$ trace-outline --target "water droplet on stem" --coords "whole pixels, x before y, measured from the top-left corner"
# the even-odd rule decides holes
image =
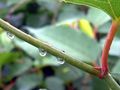
[[[12,40],[12,38],[13,40],[15,36],[11,33],[9,32],[7,32],[7,37]]]
[[[57,60],[59,64],[64,64],[65,62],[63,59],[58,57]]]
[[[47,51],[46,51],[43,49],[39,49],[39,55],[43,57],[47,55]]]

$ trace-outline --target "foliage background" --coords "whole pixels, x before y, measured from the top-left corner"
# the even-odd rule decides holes
[[[99,64],[101,53],[102,48],[104,44],[105,38],[109,30],[111,22],[111,18],[101,10],[89,7],[73,5],[69,4],[61,3],[56,0],[35,0],[28,3],[24,5],[21,5],[12,15],[8,13],[15,5],[19,4],[18,0],[0,0],[0,18],[2,18],[23,31],[28,34],[32,35],[34,37],[39,38],[49,43],[58,49],[62,50],[66,53],[70,55],[75,58],[78,58],[87,63],[93,66],[96,62]],[[44,57],[40,56],[39,50],[31,45],[21,40],[16,37],[12,40],[8,39],[6,32],[0,27],[0,86],[1,90],[38,90],[44,88],[50,90],[105,90],[109,90],[106,84],[101,80],[82,71],[67,63],[61,64],[60,59],[49,54],[49,53]],[[110,51],[109,56],[109,61],[110,71],[114,77],[117,81],[119,83],[120,52],[119,46],[120,44],[120,35],[119,30],[115,38]],[[91,32],[93,36],[97,27],[97,32],[95,38],[91,37]],[[81,22],[82,20],[88,22],[90,23]],[[90,31],[92,27],[92,32]]]

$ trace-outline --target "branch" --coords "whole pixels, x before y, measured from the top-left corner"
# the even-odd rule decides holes
[[[109,87],[113,90],[120,90],[120,87],[117,83],[113,78],[109,72],[106,77],[103,79]]]
[[[48,43],[45,42],[39,39],[39,40],[29,35],[14,27],[8,23],[1,19],[0,20],[0,27],[1,27],[5,30],[10,32],[17,36],[19,38],[38,48],[42,48],[48,52],[49,53],[57,57],[59,57],[66,61],[68,63],[78,68],[83,70],[84,71],[96,76],[98,76],[100,72],[93,67],[83,62],[81,62],[81,60],[76,59],[68,55],[64,52],[60,50],[59,50]],[[120,87],[119,86],[110,75],[107,75],[104,80],[106,81],[111,88],[111,89],[116,90],[120,90]]]
[[[102,67],[101,68],[101,72],[100,76],[101,78],[108,74],[108,56],[111,45],[116,33],[118,30],[119,26],[119,22],[118,21],[114,21],[113,19],[112,23],[109,33],[108,32],[107,36],[104,48],[103,49],[101,60]]]

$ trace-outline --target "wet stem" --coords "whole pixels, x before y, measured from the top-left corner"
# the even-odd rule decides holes
[[[97,70],[93,67],[92,66],[85,63],[80,60],[74,58],[69,55],[68,55],[62,51],[61,51],[54,47],[50,45],[50,44],[43,41],[39,39],[39,40],[27,34],[16,28],[8,23],[1,19],[0,20],[0,27],[7,31],[8,31],[16,36],[21,39],[38,48],[42,48],[43,49],[49,53],[57,57],[61,58],[67,62],[68,63],[82,70],[91,74],[92,75],[98,76],[100,72],[100,71]],[[108,86],[113,90],[120,90],[120,87],[109,73],[108,73],[105,78],[102,79],[108,84]],[[108,37],[112,37],[110,36],[112,35],[113,38],[114,36],[114,34],[113,34],[109,34],[111,35]],[[115,26],[116,24],[118,28],[118,26],[117,24],[119,23],[115,23]],[[103,65],[107,65],[105,62]],[[110,42],[112,42],[112,38],[111,40]],[[109,52],[109,51],[110,50],[106,51]],[[110,32],[112,33],[114,32]]]

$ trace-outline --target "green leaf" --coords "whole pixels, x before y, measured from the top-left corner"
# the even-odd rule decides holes
[[[94,40],[90,38],[81,31],[75,31],[75,30],[70,28],[70,27],[62,25],[63,26],[49,26],[41,29],[37,28],[39,29],[29,28],[27,28],[29,31],[35,35],[35,37],[39,38],[44,41],[49,43],[51,45],[59,50],[63,51],[67,54],[77,59],[80,59],[87,62],[93,62],[97,57],[100,52],[100,49],[98,43]]]
[[[118,0],[63,0],[66,2],[77,4],[81,4],[91,6],[97,8],[98,8],[104,11],[108,14],[114,19],[119,19],[120,15],[120,8],[119,10],[120,1]]]
[[[18,57],[20,53],[10,53],[12,52],[8,53],[2,52],[4,53],[0,53],[0,66],[1,66],[7,63],[12,62],[16,60],[17,60]]]

